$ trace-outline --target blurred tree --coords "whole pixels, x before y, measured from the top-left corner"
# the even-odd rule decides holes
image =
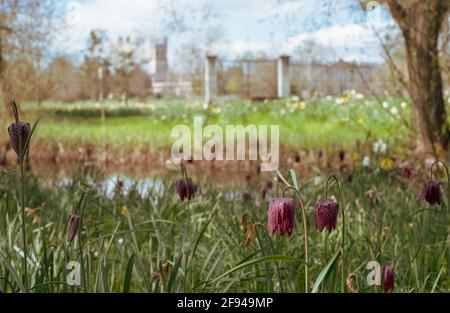
[[[128,99],[130,95],[130,83],[131,75],[135,70],[139,68],[139,65],[148,60],[142,57],[139,49],[142,46],[143,40],[137,37],[132,38],[130,37],[122,38],[124,37],[119,37],[118,41],[111,46],[112,60],[112,64],[115,74],[116,88],[119,90],[122,101],[126,104],[128,103]]]
[[[38,74],[36,69],[31,62],[31,61],[25,58],[22,58],[11,61],[5,66],[3,74],[7,79],[3,80],[2,89],[6,96],[7,94],[9,99],[14,99],[19,103],[25,101],[30,101],[34,100],[37,93],[37,85],[33,83],[38,79]]]
[[[59,26],[60,21],[60,8],[61,2],[54,0],[43,1],[33,0],[0,0],[0,89],[2,93],[2,102],[7,103],[12,99],[18,96],[16,90],[23,88],[25,84],[29,84],[26,90],[32,90],[34,95],[23,97],[31,100],[35,100],[39,102],[47,96],[48,84],[49,80],[45,68],[51,58],[51,50],[49,47]],[[29,70],[29,76],[23,73],[25,68]],[[29,66],[24,67],[24,63],[33,65]],[[16,68],[17,64],[21,65]]]
[[[303,2],[292,0],[272,0],[283,9],[276,9],[272,15],[275,19],[296,32],[328,27],[332,25],[345,25],[349,23],[357,23],[364,27],[368,27],[367,19],[368,11],[380,7],[387,8],[395,22],[394,28],[401,31],[401,36],[396,36],[396,29],[392,30],[391,23],[386,23],[390,17],[376,21],[372,30],[379,39],[385,54],[386,63],[401,87],[406,89],[413,103],[413,127],[417,132],[417,150],[423,152],[443,150],[449,153],[450,133],[443,95],[443,86],[441,68],[441,64],[445,65],[445,61],[439,56],[449,47],[438,43],[447,36],[440,37],[443,31],[448,28],[449,20],[450,0],[382,0],[378,1],[362,0],[307,0]],[[403,77],[403,69],[402,62],[406,68],[408,78]],[[378,28],[383,25],[387,27],[382,31]],[[397,89],[398,94],[402,93]]]
[[[104,97],[109,91],[110,75],[111,77],[110,69],[111,63],[107,49],[108,38],[105,31],[98,29],[94,30],[91,30],[87,44],[87,48],[85,52],[84,60],[81,66],[82,76],[82,97],[102,101]]]
[[[190,76],[193,93],[197,95],[202,94],[204,82],[203,81],[203,67],[206,54],[215,54],[214,47],[216,43],[222,39],[224,33],[222,24],[214,2],[210,0],[200,0],[196,1],[184,0],[171,1],[163,0],[159,0],[159,6],[162,16],[162,21],[160,35],[177,42],[179,49],[175,52],[178,62],[172,65],[171,70]]]
[[[57,57],[50,63],[48,71],[48,75],[50,78],[50,85],[49,96],[54,100],[66,102],[71,102],[76,100],[80,98],[81,94],[81,79],[79,70],[66,58],[62,57]]]
[[[435,152],[438,146],[448,152],[450,140],[450,133],[444,101],[441,71],[439,57],[438,41],[444,22],[448,22],[448,14],[450,10],[450,0],[436,0],[424,1],[412,0],[408,1],[386,0],[386,4],[401,30],[404,38],[409,78],[409,90],[413,103],[414,122],[418,133],[418,150]]]
[[[131,72],[129,76],[129,88],[128,92],[130,97],[135,97],[140,100],[144,100],[150,94],[151,80],[148,74],[146,73],[137,65]]]

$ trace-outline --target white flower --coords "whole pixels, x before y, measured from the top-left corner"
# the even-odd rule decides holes
[[[407,104],[406,102],[401,102],[400,106],[402,107],[400,108],[404,108],[402,109],[406,108]]]
[[[118,244],[121,245],[123,244],[124,240],[123,238],[119,238],[117,241]]]
[[[93,255],[95,257],[93,258],[98,258],[99,254],[98,251],[95,251]]]
[[[388,108],[389,106],[388,102],[384,101],[382,104],[382,105],[384,108]]]
[[[370,165],[370,157],[368,156],[364,156],[363,160],[362,161],[362,166],[365,167],[369,167]]]
[[[374,143],[373,146],[373,152],[377,154],[384,154],[386,152],[387,148],[387,144],[381,139],[380,139]]]
[[[300,100],[299,97],[294,95],[294,96],[291,97],[292,101],[297,102]]]
[[[360,93],[359,93],[357,94],[356,95],[356,99],[360,100],[364,99],[364,95]]]
[[[317,186],[321,184],[322,182],[322,177],[320,176],[316,176],[314,179],[314,185]]]
[[[432,158],[429,157],[425,159],[425,164],[427,167],[431,167],[432,163],[433,164],[435,160],[436,159]]]
[[[341,98],[337,98],[335,101],[336,104],[343,104],[344,102],[344,98],[340,97]]]
[[[392,113],[390,114],[396,115],[398,113],[398,109],[396,107],[392,107],[390,111]]]
[[[332,100],[332,96],[331,95],[327,95],[326,98],[327,101],[331,101]]]

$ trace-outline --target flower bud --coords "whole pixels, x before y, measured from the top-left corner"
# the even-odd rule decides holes
[[[338,213],[339,211],[339,204],[332,200],[321,200],[316,203],[314,216],[315,220],[315,225],[316,229],[320,232],[325,228],[330,232],[336,227]]]
[[[69,219],[67,229],[67,234],[66,232],[67,237],[67,241],[70,243],[72,242],[79,229],[80,224],[81,216],[79,212],[76,211],[71,213]]]
[[[187,180],[185,179],[181,179],[176,182],[176,189],[179,196],[182,202],[186,198],[189,200],[193,198],[194,198],[196,190],[197,189],[193,182],[191,178],[187,178]]]
[[[394,288],[394,286],[395,274],[392,266],[391,265],[387,265],[385,268],[384,275],[384,292],[388,292],[390,290]]]
[[[30,125],[29,123],[19,122],[20,123],[15,123],[11,124],[8,128],[8,132],[10,137],[11,145],[18,156],[20,156],[20,154],[23,150],[25,146],[27,140],[30,133]]]
[[[278,197],[272,199],[269,204],[268,217],[268,224],[269,230],[272,235],[277,231],[283,236],[287,231],[289,237],[292,233],[295,218],[294,207],[293,199],[289,198],[284,198]]]
[[[441,200],[440,185],[438,182],[434,181],[429,181],[425,183],[424,188],[421,194],[417,197],[417,201],[420,201],[425,200],[431,205],[437,204],[439,205],[441,204]]]

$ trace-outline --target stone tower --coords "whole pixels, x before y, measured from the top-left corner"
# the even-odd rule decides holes
[[[168,63],[167,56],[167,37],[162,42],[158,42],[153,45],[151,54],[150,71],[154,82],[164,82],[168,81],[169,77]]]

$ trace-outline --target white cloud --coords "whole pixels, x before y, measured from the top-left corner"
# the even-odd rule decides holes
[[[309,43],[313,42],[324,49],[329,49],[334,52],[336,59],[342,59],[346,61],[367,62],[381,62],[381,54],[380,45],[375,33],[370,28],[365,25],[357,24],[348,24],[346,25],[336,25],[318,30],[313,32],[305,32],[288,38],[282,45],[280,49],[280,53],[295,54],[295,50]]]
[[[240,57],[247,52],[255,54],[262,53],[274,57],[280,54],[293,54],[296,48],[312,41],[325,48],[329,48],[335,52],[337,57],[350,61],[354,60],[365,61],[380,60],[380,53],[377,40],[366,24],[344,24],[337,22],[333,25],[319,29],[290,36],[286,40],[282,30],[275,30],[269,23],[259,23],[263,20],[275,15],[282,18],[292,16],[298,17],[313,14],[316,10],[326,10],[321,6],[322,0],[286,1],[281,5],[273,6],[273,2],[265,0],[214,0],[214,4],[221,17],[221,22],[224,28],[226,38],[222,38],[210,51],[231,58]],[[161,0],[89,0],[85,2],[75,2],[74,10],[67,15],[72,24],[68,28],[62,31],[57,45],[56,50],[62,53],[71,54],[79,58],[80,52],[85,49],[89,31],[93,29],[104,29],[112,39],[121,36],[132,35],[138,33],[144,37],[150,39],[161,33],[162,17],[159,5]],[[172,55],[181,41],[169,39],[169,51]],[[195,6],[204,0],[190,0]],[[306,20],[299,19],[297,23],[306,23]],[[176,0],[188,4],[189,0]],[[333,8],[340,12],[341,8]],[[300,12],[298,16],[294,12]]]
[[[215,45],[211,48],[209,52],[215,54],[220,55],[224,55],[229,58],[239,58],[243,57],[247,53],[251,53],[255,55],[262,53],[269,54],[272,48],[269,42],[263,42],[241,41],[232,41],[228,42],[222,42]]]
[[[68,2],[66,20],[68,24],[67,28],[60,33],[59,40],[57,49],[63,51],[70,51],[77,53],[85,48],[87,38],[90,31],[94,29],[103,29],[114,38],[120,36],[132,35],[137,32],[144,35],[156,32],[160,23],[160,19],[157,8],[158,4],[157,0],[130,0],[126,1],[120,0],[94,0],[80,3],[75,1]]]

